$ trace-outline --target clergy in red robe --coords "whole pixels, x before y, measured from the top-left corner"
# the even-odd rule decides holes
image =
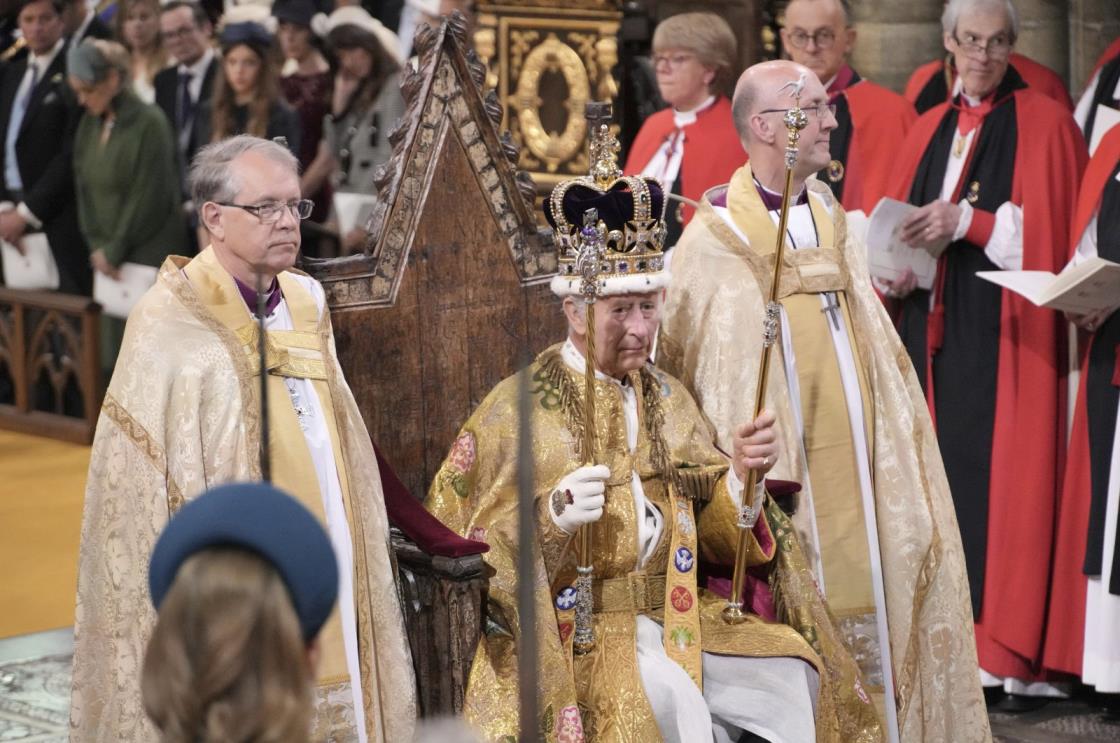
[[[713,13],[696,12],[674,15],[659,24],[652,39],[653,59],[659,92],[669,106],[646,119],[631,146],[624,170],[627,175],[644,175],[658,179],[670,193],[696,203],[709,188],[728,182],[732,174],[746,162],[747,157],[734,125],[728,92],[736,77],[737,41],[727,22]],[[668,205],[666,246],[673,246],[695,210],[688,202],[677,201]]]
[[[1034,684],[1040,664],[1054,520],[1064,452],[1064,321],[1059,316],[976,276],[977,270],[1059,270],[1065,265],[1077,184],[1087,158],[1082,137],[1065,108],[1027,85],[1008,60],[1018,31],[1007,0],[951,0],[946,45],[960,73],[962,92],[919,117],[901,153],[894,196],[921,207],[902,223],[902,237],[910,246],[940,255],[933,291],[915,290],[913,278],[897,282],[889,291],[903,296],[899,330],[928,397],[960,524],[973,602],[980,663],[986,683],[1018,694],[1058,693],[1048,684]]]
[[[944,60],[935,60],[921,66],[913,73],[904,90],[904,97],[912,103],[920,115],[937,105],[951,100],[959,91],[959,83],[953,56],[951,52]],[[1010,64],[1019,74],[1026,84],[1065,106],[1071,112],[1074,106],[1068,90],[1059,76],[1047,67],[1021,54],[1013,52],[1010,56]],[[945,44],[949,43],[953,30],[949,17],[951,2],[946,2],[946,9],[942,16],[942,22]],[[1001,0],[1000,4],[1005,5],[1015,28],[1019,25],[1017,10],[1011,0]]]
[[[1082,130],[1088,143],[1093,142],[1099,105],[1114,109],[1120,109],[1120,37],[1108,47],[1098,60],[1086,88],[1075,109],[1075,118]]]
[[[860,209],[869,214],[885,192],[898,150],[917,115],[910,103],[896,93],[860,77],[846,62],[856,42],[856,31],[851,22],[850,0],[792,0],[787,7],[781,36],[784,48],[792,60],[810,68],[826,87],[831,103],[836,105],[837,126],[830,134],[831,161],[817,176],[831,188],[846,210]]]
[[[1120,404],[1120,368],[1117,351],[1120,344],[1120,314],[1115,307],[1071,320],[1089,334],[1083,359],[1057,528],[1053,584],[1044,657],[1044,667],[1081,676],[1083,682],[1105,693],[1120,693],[1120,553],[1116,550],[1120,504],[1120,451],[1116,434]],[[1120,231],[1120,127],[1106,133],[1088,166],[1083,179],[1071,232],[1074,250],[1072,265],[1096,256],[1120,263],[1120,246],[1115,237]]]

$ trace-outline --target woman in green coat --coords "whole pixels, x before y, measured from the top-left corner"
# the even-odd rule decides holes
[[[69,81],[85,111],[77,130],[74,145],[74,172],[80,226],[90,248],[92,269],[111,278],[119,278],[120,266],[126,262],[158,267],[169,254],[183,254],[186,249],[186,231],[181,212],[176,156],[172,132],[164,114],[155,106],[142,102],[129,87],[130,56],[123,46],[114,42],[90,39],[70,48],[67,58]],[[107,375],[112,371],[123,334],[124,320],[102,315],[101,364]]]

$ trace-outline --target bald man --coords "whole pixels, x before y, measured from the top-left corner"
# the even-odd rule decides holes
[[[869,215],[884,194],[889,180],[895,149],[900,146],[917,115],[912,105],[901,96],[860,76],[847,62],[855,46],[858,33],[852,24],[850,0],[791,0],[786,9],[781,36],[783,47],[792,60],[811,69],[824,84],[831,103],[836,105],[837,126],[830,133],[831,160],[818,173],[818,178],[827,184],[846,210],[862,210]]]
[[[794,168],[780,300],[780,335],[766,393],[766,407],[779,415],[781,456],[775,474],[803,484],[793,521],[813,557],[816,578],[880,707],[892,741],[985,741],[991,738],[979,680],[963,553],[951,498],[928,412],[909,359],[869,280],[864,248],[848,239],[844,213],[828,185],[810,177],[830,162],[829,140],[837,124],[827,91],[810,69],[789,61],[773,61],[750,67],[738,81],[733,102],[734,121],[750,160],[726,184],[709,190],[678,244],[671,264],[674,276],[666,301],[658,363],[688,384],[725,446],[732,441],[734,422],[752,413],[762,348],[762,330],[776,244],[787,135],[782,112],[798,104],[808,115]],[[805,81],[798,99],[787,83]]]

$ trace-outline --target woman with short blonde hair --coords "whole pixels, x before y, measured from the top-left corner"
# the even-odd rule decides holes
[[[728,96],[732,92],[738,69],[737,40],[729,25],[718,15],[707,12],[688,12],[669,17],[657,26],[652,41],[652,46],[655,62],[659,55],[673,50],[689,52],[697,57],[698,64],[712,72],[712,79],[708,86],[709,93],[720,93]]]
[[[728,24],[720,16],[706,12],[690,12],[672,16],[658,24],[653,37],[653,67],[661,97],[670,106],[646,119],[633,142],[626,162],[625,173],[658,178],[673,201],[666,210],[667,246],[675,244],[693,212],[693,206],[709,188],[728,182],[732,173],[746,161],[746,155],[734,126],[729,95],[739,71],[736,38]]]

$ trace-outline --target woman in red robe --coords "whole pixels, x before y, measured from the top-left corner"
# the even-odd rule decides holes
[[[724,19],[712,13],[697,12],[674,15],[659,24],[653,38],[653,59],[659,92],[669,106],[646,119],[632,144],[624,170],[627,175],[645,175],[659,179],[668,191],[687,200],[668,205],[666,218],[667,246],[674,245],[694,211],[688,201],[697,202],[708,188],[728,182],[733,172],[746,162],[747,157],[734,126],[728,93],[737,74],[737,46],[734,34]]]

